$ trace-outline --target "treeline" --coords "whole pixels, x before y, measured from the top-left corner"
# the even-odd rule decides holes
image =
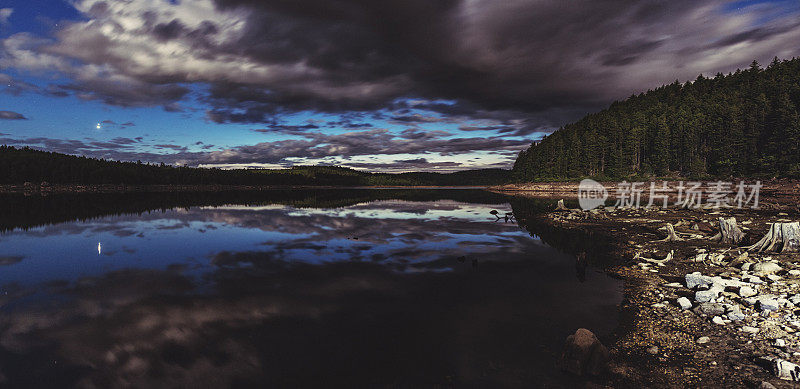
[[[676,82],[614,103],[603,111],[585,116],[577,122],[565,126],[519,154],[513,169],[513,178],[518,181],[539,181],[590,176],[605,179],[639,176],[724,177],[762,176],[767,177],[800,177],[800,58],[781,61],[776,59],[763,70],[755,60],[748,69],[709,78],[700,75],[696,80],[683,84]]]
[[[218,185],[319,186],[432,186],[493,185],[503,183],[510,179],[510,171],[499,169],[472,170],[450,173],[428,173],[418,172],[394,174],[364,172],[342,167],[320,166],[300,166],[287,169],[243,169],[227,170],[208,168],[179,167],[162,164],[150,164],[139,162],[121,162],[41,151],[25,147],[0,146],[0,184],[23,184],[27,182],[38,184],[45,182],[51,184],[77,184],[82,185],[103,184],[152,185]]]

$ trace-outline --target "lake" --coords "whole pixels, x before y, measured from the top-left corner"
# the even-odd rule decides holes
[[[532,217],[556,202],[514,199],[481,190],[283,190],[250,192],[82,194],[40,196],[0,195],[0,380],[5,385],[29,387],[569,387],[576,382],[554,368],[565,337],[580,327],[587,327],[608,343],[617,324],[622,285],[597,269],[600,250],[590,236],[570,235],[535,225]],[[588,252],[590,263],[576,261],[576,252]]]

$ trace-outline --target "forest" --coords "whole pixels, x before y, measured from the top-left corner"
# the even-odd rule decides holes
[[[511,173],[515,181],[548,181],[592,177],[600,179],[633,179],[651,177],[688,177],[692,178],[715,177],[800,177],[800,57],[782,61],[776,58],[764,69],[755,60],[748,69],[708,78],[702,75],[687,83],[675,82],[613,103],[606,109],[586,116],[574,123],[566,125],[520,152]]]
[[[510,171],[499,169],[470,170],[448,173],[414,172],[390,174],[365,172],[343,167],[327,166],[298,166],[286,169],[239,169],[225,170],[213,168],[199,168],[137,162],[123,162],[69,155],[23,147],[0,146],[0,184],[23,184],[27,182],[35,184],[82,184],[175,185],[226,185],[307,186],[478,186],[502,184],[510,179]]]

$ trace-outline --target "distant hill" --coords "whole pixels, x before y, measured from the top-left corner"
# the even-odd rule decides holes
[[[726,75],[718,74],[713,78],[700,77],[684,84],[677,82],[614,103],[607,109],[587,116],[558,130],[519,154],[513,169],[513,176],[516,181],[541,181],[591,176],[601,178],[622,178],[634,176],[711,176],[724,177],[737,176],[800,177],[800,58],[780,61],[776,58],[765,70],[754,61],[750,68]]]
[[[287,169],[247,169],[227,170],[204,168],[176,167],[162,164],[158,165],[138,162],[121,162],[48,152],[27,148],[0,146],[0,184],[15,184],[47,182],[53,184],[117,184],[140,185],[261,185],[284,186],[478,186],[502,184],[510,180],[510,171],[501,169],[470,170],[451,173],[437,173],[417,172],[393,174],[364,172],[348,168],[325,166],[299,166]]]

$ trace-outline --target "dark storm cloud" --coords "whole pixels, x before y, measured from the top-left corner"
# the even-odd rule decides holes
[[[27,120],[27,117],[26,117],[22,114],[16,112],[10,111],[0,111],[0,119],[7,120]]]
[[[449,122],[453,119],[446,118],[442,118],[433,116],[429,116],[418,114],[411,114],[409,115],[400,115],[392,116],[389,120],[393,122],[404,124],[436,123],[443,122]]]
[[[319,129],[319,126],[312,124],[306,124],[304,125],[275,125],[268,128],[260,129],[255,129],[254,131],[262,133],[271,133],[291,135],[300,135],[305,133],[310,130]]]
[[[398,0],[374,2],[351,0],[227,0],[163,3],[157,8],[142,2],[82,0],[75,4],[92,21],[67,23],[51,40],[18,33],[2,41],[0,65],[26,70],[59,70],[73,81],[56,88],[62,92],[121,106],[162,106],[173,109],[190,94],[185,84],[209,85],[200,100],[211,107],[206,117],[217,123],[236,122],[269,123],[274,114],[301,111],[343,112],[376,110],[396,105],[399,99],[416,99],[433,111],[472,118],[497,115],[532,122],[521,131],[517,125],[514,135],[528,135],[546,126],[551,129],[616,99],[678,79],[694,79],[698,73],[711,74],[746,66],[752,60],[768,61],[772,56],[789,57],[800,53],[795,43],[800,37],[796,14],[775,12],[779,4],[761,4],[733,12],[726,1],[582,1],[566,3],[554,0],[536,1]],[[425,122],[428,115],[414,117],[413,113],[396,116],[395,120]]]
[[[348,119],[336,121],[330,121],[324,124],[326,127],[333,128],[356,129],[374,127],[371,123],[355,122]]]
[[[420,140],[437,138],[452,135],[448,132],[440,130],[424,131],[416,129],[407,129],[400,132],[399,137],[406,139],[413,140]]]

